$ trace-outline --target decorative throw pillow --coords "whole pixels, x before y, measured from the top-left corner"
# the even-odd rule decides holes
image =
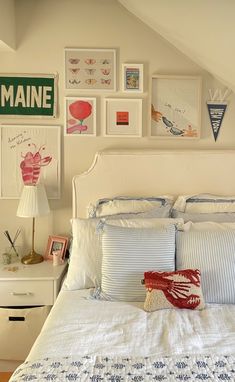
[[[144,282],[147,292],[144,307],[145,311],[150,312],[162,309],[173,308],[198,310],[203,309],[205,305],[202,293],[200,279],[200,271],[197,269],[186,269],[184,270],[169,272],[162,272],[150,271],[144,273]]]
[[[135,228],[119,227],[105,224],[102,236],[102,249],[103,253],[102,268],[101,293],[99,297],[103,299],[125,301],[145,301],[145,288],[139,281],[144,271],[152,268],[167,271],[173,271],[175,268],[175,225],[169,225],[164,228]]]

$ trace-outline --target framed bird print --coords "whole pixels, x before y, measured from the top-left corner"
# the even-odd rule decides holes
[[[83,90],[90,91],[88,90],[97,91],[116,91],[116,49],[93,49],[65,48],[65,88],[70,90],[75,89]]]
[[[151,109],[150,113],[151,117],[150,137],[182,139],[200,139],[201,109],[201,77],[197,76],[176,76],[156,75],[152,77],[151,102]]]

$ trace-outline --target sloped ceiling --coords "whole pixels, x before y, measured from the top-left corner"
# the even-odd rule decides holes
[[[209,72],[226,86],[235,92],[235,51],[234,47],[235,29],[235,0],[118,0],[123,6],[185,54],[196,63]]]

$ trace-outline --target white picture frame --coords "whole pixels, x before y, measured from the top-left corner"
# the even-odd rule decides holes
[[[105,127],[104,136],[109,137],[142,137],[142,99],[118,98],[105,98],[104,103]]]
[[[61,166],[60,162],[61,148],[61,127],[53,125],[12,125],[2,124],[0,128],[0,199],[19,199],[24,184],[35,184],[39,182],[44,183],[46,190],[48,199],[60,199],[60,180]]]
[[[65,88],[68,90],[78,90],[93,91],[102,91],[115,92],[117,83],[116,78],[116,49],[111,49],[69,48],[65,48],[64,52],[65,68]]]
[[[97,133],[96,128],[96,97],[65,97],[65,105],[64,136],[72,136],[83,137],[96,136]]]
[[[122,77],[121,75],[122,81],[122,91],[126,93],[143,93],[143,64],[142,64],[123,63],[125,64],[122,64]]]
[[[158,75],[153,75],[152,78],[151,101],[150,108],[150,137],[154,138],[175,139],[200,139],[201,121],[201,92],[202,80],[200,76],[180,76]]]

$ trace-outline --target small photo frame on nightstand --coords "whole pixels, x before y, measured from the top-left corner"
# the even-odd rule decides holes
[[[68,244],[68,238],[66,237],[58,236],[54,236],[50,235],[48,238],[48,241],[46,251],[44,255],[44,258],[48,260],[53,260],[53,252],[60,252],[60,256],[62,261],[64,261]]]

